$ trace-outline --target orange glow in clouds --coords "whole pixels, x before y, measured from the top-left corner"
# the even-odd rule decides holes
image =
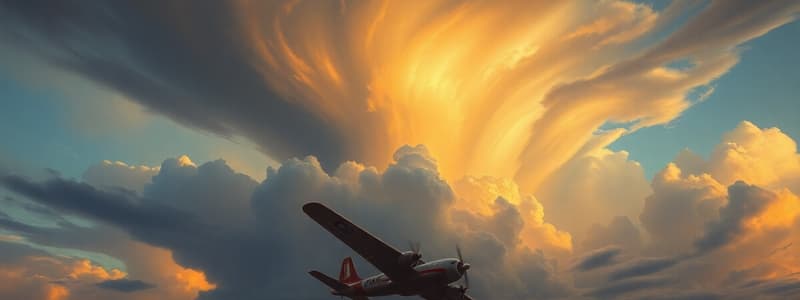
[[[175,277],[178,282],[183,284],[182,287],[184,291],[192,293],[196,293],[199,291],[203,292],[215,289],[216,285],[208,282],[203,272],[192,269],[186,268],[178,271],[175,275]]]
[[[439,161],[441,172],[450,180],[468,174],[516,179],[524,192],[532,192],[557,169],[577,154],[592,138],[608,134],[596,130],[607,121],[633,123],[629,130],[669,122],[689,106],[688,90],[705,85],[728,70],[737,61],[734,52],[718,51],[694,62],[683,46],[704,53],[709,49],[730,49],[732,44],[673,45],[643,49],[628,45],[673,19],[675,11],[663,16],[648,6],[621,1],[599,1],[585,5],[570,1],[521,1],[498,5],[494,2],[426,1],[369,1],[365,2],[305,1],[244,1],[237,3],[245,42],[249,44],[253,62],[266,82],[290,101],[295,101],[317,114],[346,138],[346,158],[383,168],[394,150],[404,144],[425,144]],[[674,69],[667,64],[684,57],[693,61],[693,67]],[[614,66],[629,69],[617,75]],[[734,37],[726,43],[737,43]]]
[[[58,285],[54,284],[50,284],[48,288],[45,298],[45,299],[50,300],[58,300],[67,299],[69,296],[69,290],[63,286]]]

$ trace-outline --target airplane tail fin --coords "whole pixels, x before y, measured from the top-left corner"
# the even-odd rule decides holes
[[[326,285],[332,289],[337,292],[339,292],[347,288],[347,285],[332,278],[318,271],[314,270],[313,270],[309,272],[309,274]]]
[[[339,277],[339,282],[346,284],[349,284],[357,282],[361,280],[357,273],[351,257],[346,257],[342,263],[341,269]]]

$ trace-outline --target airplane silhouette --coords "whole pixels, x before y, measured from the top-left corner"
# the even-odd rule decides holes
[[[369,297],[395,295],[410,296],[417,295],[428,300],[473,300],[466,294],[469,284],[467,272],[470,268],[469,264],[465,263],[461,254],[460,248],[456,247],[459,258],[448,258],[424,262],[418,245],[411,244],[411,251],[400,252],[320,203],[313,202],[303,205],[303,212],[377,268],[383,273],[360,279],[350,256],[343,260],[338,280],[312,269],[309,274],[331,288],[331,294],[350,298],[356,300],[365,300]],[[451,286],[450,284],[464,277],[464,286]]]

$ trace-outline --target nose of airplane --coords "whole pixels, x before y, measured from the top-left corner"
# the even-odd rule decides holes
[[[459,273],[463,274],[468,270],[470,269],[470,265],[466,263],[460,262],[459,262],[457,266]]]

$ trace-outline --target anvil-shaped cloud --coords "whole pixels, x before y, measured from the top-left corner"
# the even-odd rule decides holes
[[[193,127],[225,136],[243,136],[257,143],[268,154],[278,160],[312,154],[329,170],[350,159],[385,168],[389,154],[403,144],[425,144],[439,160],[444,176],[458,178],[466,173],[516,179],[525,192],[535,191],[551,174],[593,142],[609,143],[625,132],[670,121],[698,100],[687,95],[710,93],[709,83],[729,70],[738,61],[737,46],[794,19],[800,7],[797,1],[676,1],[660,12],[650,6],[622,1],[560,1],[468,2],[444,0],[419,2],[402,1],[335,2],[331,1],[135,2],[66,4],[43,1],[4,2],[0,7],[0,36],[10,44],[53,65],[108,87],[158,113]],[[622,124],[617,130],[597,132],[607,122]]]

